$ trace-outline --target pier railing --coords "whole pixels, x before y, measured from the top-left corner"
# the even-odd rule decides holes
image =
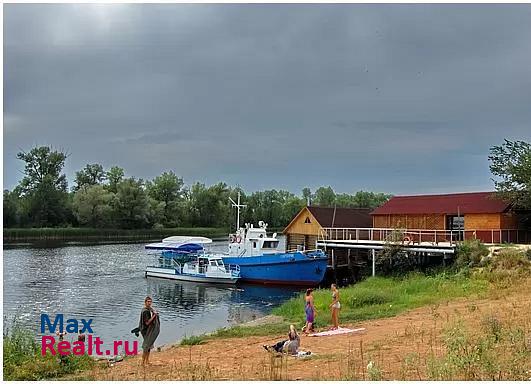
[[[494,244],[508,243],[527,244],[531,243],[531,231],[511,229],[496,229],[486,230],[482,229],[452,230],[442,230],[398,228],[331,228],[323,228],[320,238],[323,240],[340,240],[363,241],[370,241],[412,244],[430,243],[435,244],[444,243],[452,245],[460,241],[471,239],[478,239],[485,243]]]

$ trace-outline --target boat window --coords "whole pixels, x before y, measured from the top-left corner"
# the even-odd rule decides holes
[[[217,265],[215,261],[210,261],[210,265],[212,266],[216,266]]]
[[[257,244],[256,242],[253,242],[253,248],[256,248]]]
[[[263,246],[263,248],[277,248],[279,242],[277,241],[264,241]]]
[[[217,260],[217,264],[220,266],[223,266],[224,265],[222,260]]]

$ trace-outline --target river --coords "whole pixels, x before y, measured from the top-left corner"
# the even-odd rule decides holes
[[[4,325],[11,326],[15,315],[19,324],[40,334],[40,314],[47,314],[52,318],[61,312],[65,318],[92,319],[92,329],[104,342],[118,340],[138,340],[130,331],[138,325],[139,314],[146,294],[153,298],[153,306],[160,312],[161,330],[156,346],[177,341],[185,336],[195,335],[213,331],[219,328],[247,321],[270,313],[273,307],[288,299],[298,292],[297,288],[244,285],[225,287],[144,277],[144,266],[155,263],[155,255],[144,250],[144,244],[121,244],[87,245],[80,244],[52,247],[10,246],[3,251],[4,297]],[[224,251],[227,246],[226,240],[212,243],[213,250]]]

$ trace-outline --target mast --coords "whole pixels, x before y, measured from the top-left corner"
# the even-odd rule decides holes
[[[238,191],[238,195],[237,204],[229,195],[229,199],[232,203],[232,207],[236,207],[237,209],[237,225],[236,230],[238,231],[240,228],[240,208],[243,208],[247,206],[247,205],[240,204],[240,191]]]

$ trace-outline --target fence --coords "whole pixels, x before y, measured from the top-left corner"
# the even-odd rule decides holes
[[[476,230],[441,230],[419,229],[381,228],[329,228],[324,228],[320,236],[324,240],[342,240],[363,241],[394,242],[411,244],[432,243],[432,244],[447,243],[453,245],[459,241],[471,239],[478,239],[485,243],[495,244],[508,243],[527,244],[531,243],[531,231],[527,230],[506,229]]]

